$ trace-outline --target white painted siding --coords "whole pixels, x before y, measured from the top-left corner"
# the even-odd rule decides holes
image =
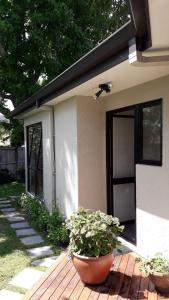
[[[136,196],[137,212],[136,210],[137,218],[137,251],[144,255],[151,255],[159,251],[166,252],[169,248],[169,170],[169,91],[168,89],[169,77],[163,77],[163,78],[156,80],[147,83],[107,97],[104,100],[104,106],[106,111],[156,99],[163,98],[163,162],[162,167],[156,166],[150,166],[138,164],[136,166]]]
[[[78,151],[78,198],[79,206],[96,210],[101,209],[99,210],[105,211],[107,210],[106,195],[105,184],[106,186],[106,172],[104,160],[105,154],[105,146],[104,142],[105,134],[105,114],[102,108],[102,105],[95,101],[90,97],[77,97],[77,129]]]
[[[63,102],[55,106],[55,138],[56,160],[56,197],[57,203],[60,208],[65,215],[68,216],[78,207],[78,194],[77,163],[77,123],[76,104],[76,100],[68,100],[65,102]]]
[[[46,108],[47,110],[42,111],[25,119],[24,121],[25,131],[25,137],[26,135],[26,126],[30,125],[35,123],[42,122],[42,127],[43,149],[43,196],[45,203],[47,207],[50,212],[52,211],[52,203],[54,199],[53,178],[53,147],[52,142],[53,144],[52,135],[52,113],[51,109]],[[26,160],[26,165],[27,163],[27,155],[25,156]],[[26,173],[26,183],[27,181],[27,172]],[[27,167],[26,170],[27,171]]]

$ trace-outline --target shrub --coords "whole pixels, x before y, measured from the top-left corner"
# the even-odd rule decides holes
[[[52,215],[50,215],[43,202],[42,202],[38,199],[30,196],[30,195],[23,193],[19,202],[20,206],[22,207],[24,211],[35,227],[41,230],[46,233],[48,239],[52,242],[57,245],[64,245],[68,243],[68,235],[64,222],[63,217],[60,212],[57,208],[53,211]]]
[[[166,258],[161,254],[160,253],[158,254],[152,258],[148,258],[146,259],[142,258],[138,258],[137,261],[141,261],[140,270],[141,271],[146,273],[147,274],[151,274],[155,272],[159,273],[168,274],[169,274],[169,259]]]
[[[6,169],[1,169],[0,172],[0,184],[3,184],[8,183],[14,181],[14,177],[8,173],[10,172]]]
[[[68,244],[69,240],[68,232],[65,226],[64,220],[62,215],[60,213],[58,209],[56,208],[50,217],[50,219],[48,225],[48,236],[51,241],[56,244],[59,244],[64,245]]]
[[[92,257],[96,257],[105,255],[109,253],[119,245],[118,237],[123,230],[123,226],[120,226],[118,219],[99,211],[94,212],[80,208],[77,212],[73,213],[70,219],[66,219],[66,227],[70,232],[70,242],[69,249],[71,254],[75,253],[86,256]]]
[[[32,222],[34,226],[46,232],[47,232],[47,228],[49,220],[49,214],[43,203],[41,202],[36,198],[34,198],[30,196],[27,194],[22,194],[20,201],[21,206],[29,218]]]

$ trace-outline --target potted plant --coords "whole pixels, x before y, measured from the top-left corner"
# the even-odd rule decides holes
[[[112,265],[113,259],[112,250],[116,248],[121,243],[118,241],[118,237],[123,230],[123,226],[120,226],[118,219],[99,211],[94,212],[86,209],[80,208],[77,212],[73,213],[70,218],[66,220],[66,227],[70,233],[69,237],[70,237],[69,249],[72,259],[74,265],[79,274],[82,281],[89,284],[99,284],[104,282],[109,272]]]
[[[149,277],[150,279],[154,284],[157,291],[163,293],[169,293],[169,259],[165,258],[162,254],[156,254],[153,258],[143,259],[138,259],[138,261],[141,261],[140,270],[141,271],[145,272]]]

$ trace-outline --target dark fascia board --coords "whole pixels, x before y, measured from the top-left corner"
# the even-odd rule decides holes
[[[145,3],[149,0],[129,0],[130,8],[131,10],[132,20],[127,23],[109,37],[76,62],[53,80],[30,97],[24,102],[20,105],[12,112],[12,116],[15,117],[20,114],[30,109],[41,106],[43,104],[49,101],[53,98],[59,96],[73,88],[81,84],[104,71],[122,62],[128,58],[128,53],[127,53],[129,41],[134,37],[138,38],[139,43],[138,50],[144,50],[148,45],[150,36],[147,34],[148,30],[148,20],[147,22],[148,15],[147,11],[148,3],[146,7]],[[147,21],[143,22],[144,18]],[[145,23],[142,25],[140,24]]]
[[[12,116],[14,117],[23,112],[33,107],[38,106],[47,102],[55,94],[59,95],[63,94],[63,89],[65,92],[65,88],[75,82],[75,86],[79,85],[79,78],[81,78],[81,84],[83,82],[82,78],[84,75],[85,79],[87,74],[92,74],[94,69],[95,70],[94,74],[96,74],[96,69],[102,67],[100,66],[114,57],[117,64],[121,62],[117,58],[117,54],[121,54],[122,51],[128,48],[128,43],[131,38],[135,35],[135,31],[133,25],[131,21],[130,21],[122,27],[108,38],[101,43],[91,51],[84,56],[71,66],[49,83],[34,94],[30,97],[24,102],[20,105],[12,112]],[[122,61],[124,60],[124,56],[122,55]]]
[[[152,46],[151,32],[150,23],[149,9],[148,0],[128,0],[130,9],[130,13],[132,17],[132,21],[137,35],[136,35],[138,40],[137,45],[138,50],[146,49],[147,48]]]

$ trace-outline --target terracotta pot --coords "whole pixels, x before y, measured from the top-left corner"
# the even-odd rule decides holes
[[[151,274],[149,274],[149,276],[150,280],[154,283],[156,290],[161,293],[169,293],[169,274],[166,274],[155,272]]]
[[[75,267],[80,277],[83,282],[88,284],[95,285],[102,283],[105,281],[109,273],[113,261],[113,257],[112,253],[108,253],[110,254],[96,258],[97,257],[88,257],[75,254],[72,256],[72,260]]]

